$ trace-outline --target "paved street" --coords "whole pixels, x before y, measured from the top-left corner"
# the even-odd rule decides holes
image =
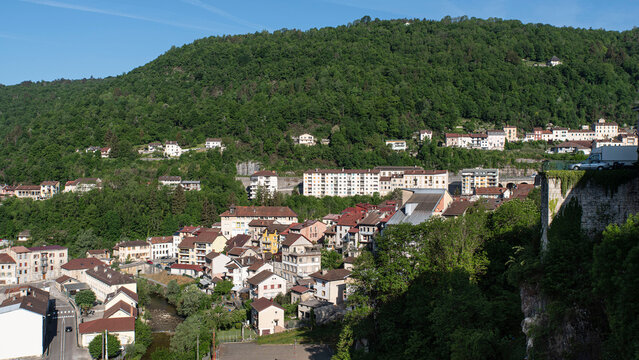
[[[91,359],[87,349],[83,349],[77,346],[77,339],[76,314],[75,310],[71,305],[68,299],[51,284],[50,291],[50,297],[54,302],[55,307],[48,318],[46,339],[50,342],[45,355],[46,359],[56,360]],[[69,325],[72,329],[71,333],[64,331]]]
[[[332,353],[331,349],[325,345],[258,345],[254,343],[226,343],[221,345],[218,359],[223,360],[330,360]]]

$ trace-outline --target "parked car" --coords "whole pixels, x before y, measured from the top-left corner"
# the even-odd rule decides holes
[[[67,326],[65,329],[65,332],[72,332],[72,330],[73,330],[71,326]]]

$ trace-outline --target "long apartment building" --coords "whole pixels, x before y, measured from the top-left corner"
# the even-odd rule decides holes
[[[485,133],[476,133],[468,134],[446,133],[445,136],[445,141],[444,145],[447,147],[457,147],[473,149],[490,150],[498,150],[503,151],[504,149],[506,139],[506,135],[505,131],[499,130],[492,130]]]
[[[264,170],[262,171],[258,171],[252,174],[250,178],[250,184],[248,188],[249,199],[254,200],[258,196],[258,191],[262,191],[270,196],[274,195],[278,190],[278,177],[275,171],[270,171]]]
[[[474,169],[464,169],[461,173],[461,195],[473,195],[476,187],[494,187],[498,186],[499,180],[499,169],[483,169],[478,168]]]
[[[334,196],[372,195],[378,193],[383,196],[399,188],[433,188],[446,189],[448,185],[448,172],[444,170],[425,170],[420,167],[398,166],[381,166],[373,169],[357,170],[334,170],[320,169],[310,170],[304,173],[303,183],[304,195],[317,197]]]
[[[62,272],[61,267],[68,262],[68,249],[58,245],[50,245],[27,248],[20,245],[1,250],[11,257],[15,262],[15,266],[13,270],[16,276],[15,283],[22,284],[29,282],[41,280],[54,279],[58,278]]]

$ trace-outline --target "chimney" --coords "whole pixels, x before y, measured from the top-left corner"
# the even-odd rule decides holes
[[[230,207],[229,211],[231,215],[232,214],[235,214],[235,209],[236,211],[235,204],[231,204]]]

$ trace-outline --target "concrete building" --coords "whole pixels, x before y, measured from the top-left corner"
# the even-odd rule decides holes
[[[249,293],[252,299],[263,298],[272,299],[276,297],[278,294],[286,294],[287,284],[285,279],[269,270],[265,270],[247,279],[249,287]]]
[[[206,262],[205,269],[205,273],[212,278],[216,276],[222,278],[226,270],[225,266],[232,260],[229,257],[222,253],[211,251],[206,255],[205,262]]]
[[[173,236],[160,236],[158,237],[151,237],[147,238],[147,241],[150,245],[150,256],[151,260],[159,259],[165,257],[172,257],[176,256],[177,250],[174,245],[173,240]]]
[[[291,224],[297,221],[297,214],[287,207],[275,206],[238,206],[232,205],[230,209],[221,214],[220,213],[222,234],[228,238],[241,234],[245,234],[249,235],[249,223],[253,220],[275,220],[281,224]]]
[[[176,188],[177,186],[181,184],[182,180],[180,176],[159,176],[158,179],[159,184],[163,186],[167,186],[172,188]]]
[[[208,149],[217,149],[224,150],[224,148],[223,143],[221,138],[207,138],[205,142],[205,148]]]
[[[505,137],[508,142],[514,142],[519,141],[519,139],[517,133],[517,127],[509,125],[505,125],[503,129],[504,133],[505,133]]]
[[[198,232],[197,236],[185,237],[178,246],[178,263],[185,264],[198,265],[204,267],[206,264],[206,255],[213,251],[216,252],[222,252],[226,244],[227,240],[220,232],[219,230],[207,229],[207,231]]]
[[[310,276],[316,283],[312,286],[315,290],[315,297],[321,300],[327,301],[335,305],[339,305],[343,304],[347,297],[347,280],[350,276],[351,272],[349,270],[341,269],[335,269],[333,270],[324,270],[311,274]]]
[[[384,196],[398,189],[405,188],[436,189],[448,189],[448,170],[434,170],[412,169],[403,171],[400,173],[395,173],[388,176],[384,176],[380,177],[380,195]]]
[[[432,136],[433,134],[431,130],[420,130],[419,133],[419,139],[422,143],[423,142],[426,140],[432,141]]]
[[[32,287],[29,287],[17,294],[13,294],[0,304],[0,349],[0,359],[13,359],[27,357],[39,357],[44,353],[46,344],[47,318],[49,311],[49,296],[48,292]]]
[[[499,182],[499,169],[485,169],[477,168],[475,169],[464,169],[461,173],[461,181],[462,185],[461,192],[462,195],[472,195],[476,187],[496,187]]]
[[[386,146],[390,146],[391,149],[395,151],[404,151],[407,149],[407,145],[405,140],[386,140],[385,142]]]
[[[259,336],[271,334],[285,330],[284,317],[285,310],[279,305],[265,298],[259,298],[251,303],[251,324]]]
[[[164,146],[164,156],[167,157],[171,157],[173,158],[180,157],[183,151],[179,144],[175,141],[167,141]]]
[[[100,189],[102,186],[102,180],[99,178],[81,178],[71,181],[67,181],[63,190],[63,192],[67,192],[82,193],[90,191],[94,189]]]
[[[29,198],[33,200],[40,200],[40,197],[41,189],[40,185],[20,185],[15,188],[15,196],[18,198],[24,199],[25,198]]]
[[[316,247],[311,241],[301,234],[294,234],[288,233],[286,238],[282,243],[282,271],[284,279],[290,284],[296,284],[301,279],[308,278],[310,274],[321,270],[321,247]]]
[[[278,190],[278,179],[277,175],[275,171],[265,171],[258,171],[252,174],[250,178],[250,184],[248,188],[249,199],[254,200],[258,196],[258,191],[262,191],[263,194],[270,196],[274,195]]]
[[[10,247],[1,250],[16,261],[16,284],[22,284],[40,280],[55,279],[62,275],[60,267],[68,261],[68,249],[58,245],[43,246],[27,248],[23,246]]]
[[[0,285],[13,284],[17,284],[16,269],[16,263],[14,259],[9,255],[5,253],[0,253]]]
[[[380,192],[380,171],[375,169],[362,170],[348,169],[335,170],[319,169],[305,171],[303,178],[303,194],[307,196],[323,197],[324,196],[337,196],[342,197],[358,195],[372,195]]]
[[[314,136],[310,134],[306,133],[305,133],[296,138],[293,138],[296,144],[301,145],[308,146],[312,146],[316,145],[316,140]]]
[[[135,342],[135,317],[118,317],[114,318],[104,318],[78,324],[78,330],[81,337],[80,340],[81,347],[88,347],[91,341],[97,336],[103,334],[107,331],[111,335],[116,336],[120,342],[122,347]]]
[[[151,259],[151,246],[147,241],[128,241],[122,242],[113,247],[113,257],[117,259],[122,263],[129,261],[127,260],[138,261],[147,261]]]
[[[120,287],[124,287],[137,294],[137,285],[135,279],[127,275],[123,274],[105,266],[97,266],[87,270],[85,274],[86,283],[96,295],[96,299],[100,301],[104,301],[108,295],[117,291]]]
[[[614,122],[607,122],[602,118],[593,124],[593,129],[595,132],[596,138],[601,140],[610,138],[614,138],[618,136],[618,130],[619,132],[618,124]]]
[[[59,181],[43,181],[40,185],[40,197],[43,199],[48,199],[59,193],[60,189],[60,185]]]

